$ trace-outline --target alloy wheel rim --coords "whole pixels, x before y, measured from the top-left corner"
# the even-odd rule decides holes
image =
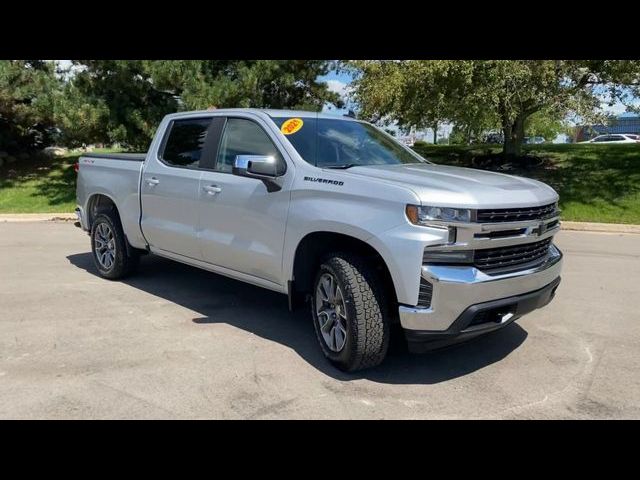
[[[346,330],[347,320],[344,297],[340,288],[334,276],[329,273],[324,273],[320,278],[316,288],[315,300],[317,321],[325,343],[328,348],[334,352],[340,352],[344,347],[346,343],[347,334]]]
[[[110,226],[105,223],[101,223],[97,226],[94,238],[95,252],[96,257],[100,265],[107,270],[111,268],[114,264],[116,251],[114,234]]]

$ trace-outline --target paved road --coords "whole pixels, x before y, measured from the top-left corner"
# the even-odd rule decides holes
[[[320,354],[306,312],[288,313],[284,296],[155,257],[144,257],[140,274],[124,282],[108,282],[97,277],[91,261],[88,237],[68,223],[0,223],[0,418],[636,418],[640,417],[640,235],[600,234],[561,232],[557,242],[566,254],[563,282],[553,303],[501,331],[469,343],[423,356],[412,356],[396,344],[383,366],[355,375],[342,374],[328,365]]]

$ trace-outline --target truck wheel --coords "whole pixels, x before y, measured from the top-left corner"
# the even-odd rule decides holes
[[[389,325],[385,318],[384,298],[374,271],[356,256],[340,253],[329,256],[321,264],[314,283],[314,290],[311,296],[313,322],[317,338],[324,354],[335,366],[344,371],[354,371],[375,366],[381,363],[385,357],[389,342]]]
[[[131,253],[127,251],[127,241],[122,228],[119,218],[115,212],[109,211],[97,215],[93,222],[91,232],[91,240],[94,263],[100,275],[105,278],[115,280],[126,276],[134,271],[139,261],[139,256],[134,249],[130,249]]]

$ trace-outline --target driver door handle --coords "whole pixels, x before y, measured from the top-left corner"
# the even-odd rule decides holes
[[[151,187],[156,185],[160,183],[158,179],[154,177],[150,177],[152,178],[146,178],[145,181],[147,184],[147,185]]]
[[[222,188],[221,188],[216,185],[207,185],[209,186],[204,186],[203,189],[206,193],[213,196],[222,191]]]

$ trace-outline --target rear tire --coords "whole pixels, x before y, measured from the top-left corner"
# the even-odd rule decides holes
[[[121,225],[118,215],[113,210],[98,214],[94,219],[91,230],[91,241],[94,264],[102,277],[112,280],[123,278],[135,271],[139,261],[139,255],[137,251],[129,246]]]
[[[328,255],[322,262],[316,276],[311,300],[314,329],[324,355],[340,370],[351,372],[379,365],[385,358],[389,343],[389,325],[385,315],[385,298],[380,288],[381,282],[373,270],[360,258],[354,255],[342,253]]]

